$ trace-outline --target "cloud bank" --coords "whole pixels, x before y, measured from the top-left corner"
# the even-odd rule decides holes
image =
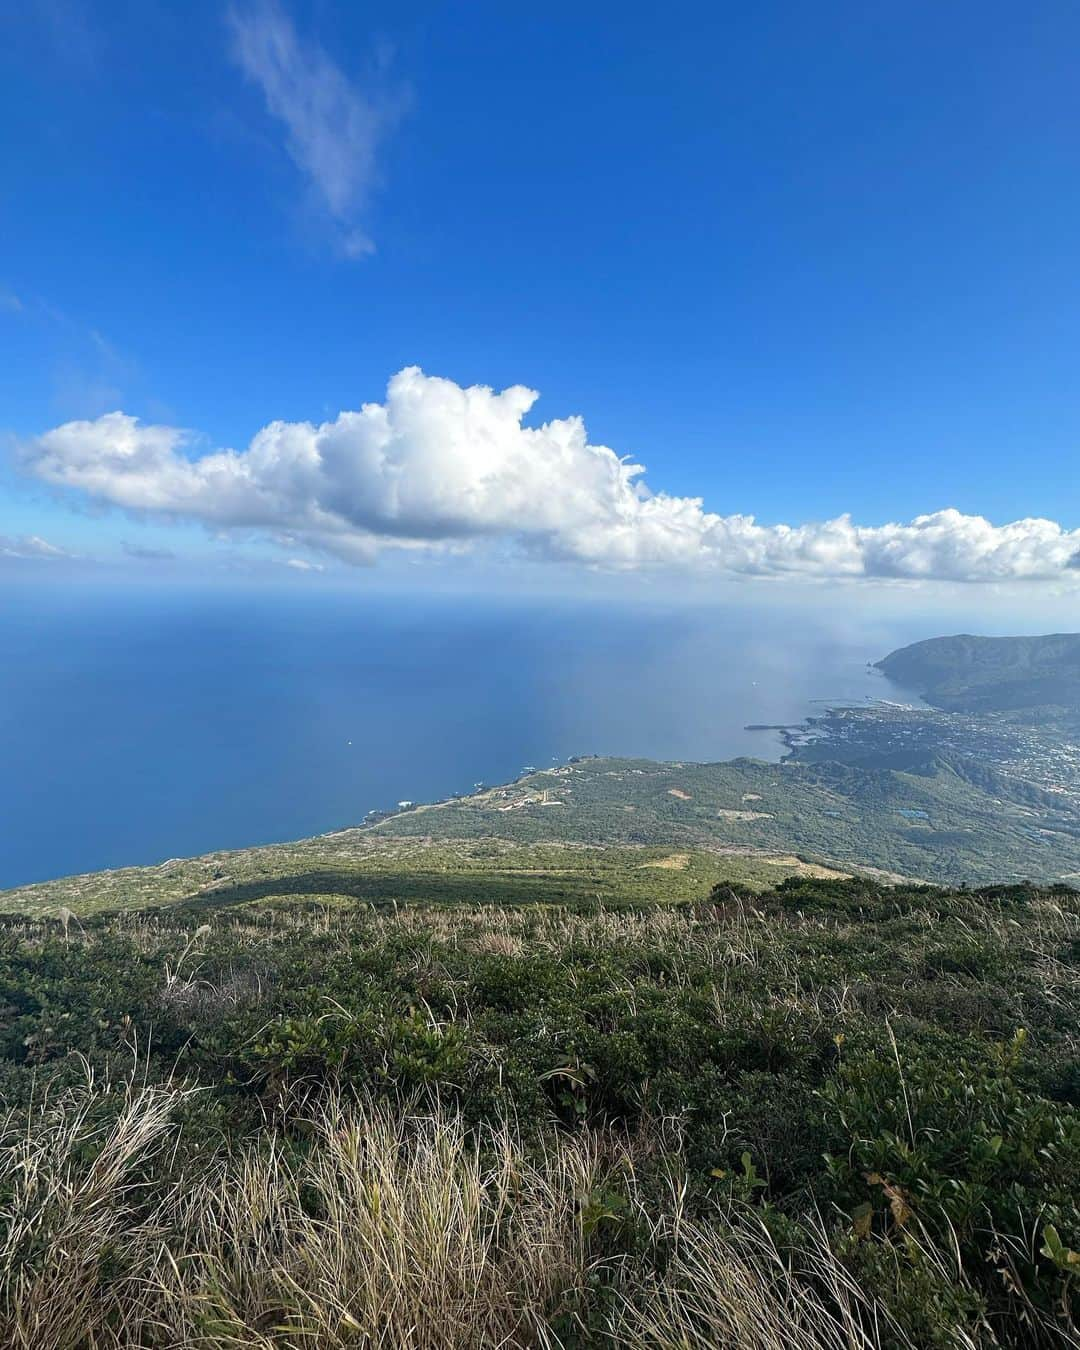
[[[57,427],[22,447],[23,465],[39,478],[133,513],[198,521],[217,532],[261,532],[292,553],[301,548],[356,564],[372,563],[385,548],[462,550],[482,546],[510,547],[533,558],[620,568],[683,567],[745,577],[883,578],[976,582],[1079,579],[1080,532],[1037,517],[1000,525],[951,509],[935,511],[907,522],[863,527],[846,515],[820,523],[764,525],[745,514],[721,515],[706,510],[701,499],[650,491],[641,466],[589,441],[582,418],[574,416],[531,427],[522,423],[539,395],[528,388],[463,387],[410,366],[391,378],[385,399],[319,425],[276,421],[261,429],[245,451],[221,450],[195,457],[191,434],[171,426],[147,425],[121,411]]]
[[[318,44],[300,39],[288,15],[272,0],[261,0],[231,9],[229,14],[234,59],[250,80],[262,90],[268,112],[285,127],[287,152],[309,183],[315,201],[334,223],[342,251],[350,258],[373,252],[373,245],[359,222],[377,178],[377,150],[402,111],[403,97],[378,92],[366,93],[350,80]]]

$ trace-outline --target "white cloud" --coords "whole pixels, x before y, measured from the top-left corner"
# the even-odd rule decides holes
[[[372,563],[384,548],[465,549],[484,543],[513,547],[532,557],[620,568],[674,566],[745,576],[876,577],[958,581],[1079,580],[1080,531],[1033,518],[1000,525],[950,509],[919,516],[908,523],[861,527],[848,516],[792,526],[759,524],[751,515],[721,515],[705,510],[701,499],[650,492],[642,467],[589,440],[581,417],[558,418],[535,428],[522,425],[538,394],[518,385],[499,392],[482,386],[464,388],[411,367],[391,378],[384,403],[371,403],[323,424],[272,422],[259,431],[246,450],[191,455],[191,435],[174,427],[147,425],[121,412],[57,427],[23,447],[23,463],[38,477],[130,511],[196,520],[213,530],[269,533],[284,549],[306,548],[354,563]]]
[[[316,201],[334,222],[341,251],[350,258],[373,252],[373,245],[359,223],[377,178],[377,153],[384,137],[400,116],[404,97],[380,91],[365,92],[349,79],[317,43],[300,39],[290,18],[274,0],[258,0],[229,11],[234,57],[247,76],[262,89],[268,112],[285,126],[287,152],[310,185]]]
[[[14,537],[0,535],[0,558],[29,559],[44,559],[48,560],[70,558],[74,555],[36,535],[27,535]]]
[[[289,558],[285,565],[292,569],[303,572],[321,572],[325,570],[324,565],[304,558]]]

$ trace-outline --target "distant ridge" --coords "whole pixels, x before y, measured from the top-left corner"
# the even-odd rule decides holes
[[[1063,633],[1029,637],[983,637],[966,634],[924,640],[893,652],[876,664],[893,681],[918,692],[930,703],[945,710],[971,713],[1000,711],[1029,713],[1039,709],[1062,709],[1080,715],[1080,634]]]

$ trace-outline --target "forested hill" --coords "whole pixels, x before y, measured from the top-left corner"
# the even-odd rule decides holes
[[[951,711],[976,713],[994,711],[1036,715],[1039,709],[1055,709],[1080,721],[1080,634],[1057,634],[1029,637],[982,637],[965,634],[922,641],[892,652],[876,665],[892,680],[919,693],[933,705]]]

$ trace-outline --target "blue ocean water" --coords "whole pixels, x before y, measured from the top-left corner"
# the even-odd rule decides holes
[[[853,700],[896,693],[865,665],[911,635],[861,637],[777,614],[444,598],[424,600],[347,595],[146,593],[35,588],[3,597],[0,622],[0,887],[83,871],[304,836],[358,823],[367,811],[405,800],[428,800],[513,777],[521,768],[590,753],[710,760],[746,755],[776,759],[783,749],[774,734],[745,731],[746,723],[793,723],[812,711],[815,700]]]

